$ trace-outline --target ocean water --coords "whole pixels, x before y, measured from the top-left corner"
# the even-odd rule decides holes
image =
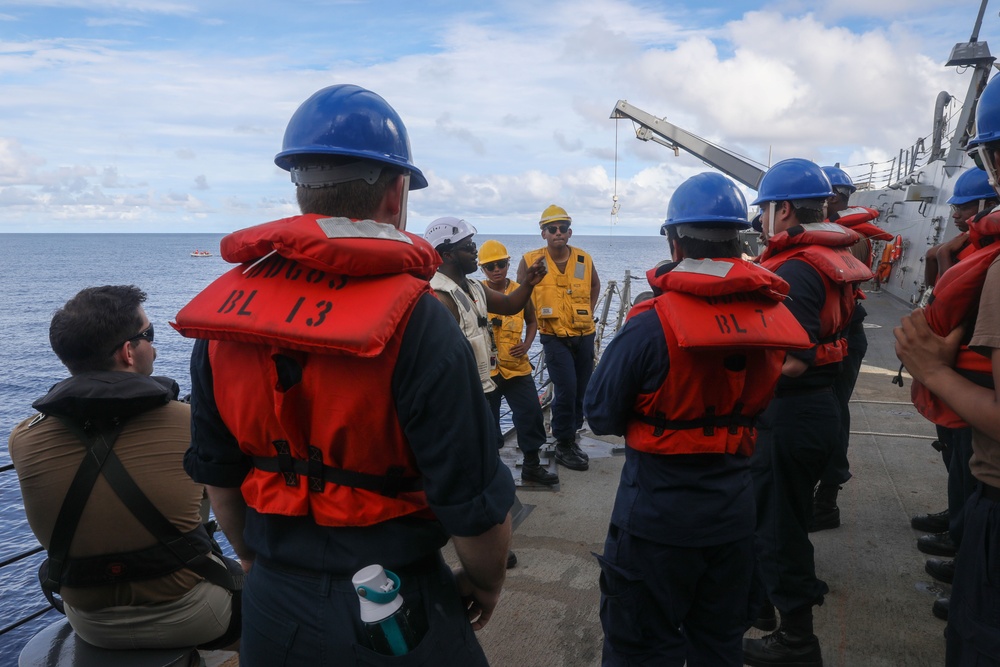
[[[222,234],[2,234],[3,259],[0,268],[0,466],[10,463],[5,440],[15,425],[34,414],[30,404],[68,374],[48,346],[48,326],[53,312],[84,287],[108,284],[135,284],[148,293],[145,309],[156,330],[156,374],[173,377],[180,385],[182,395],[191,390],[188,363],[192,342],[179,336],[167,323],[202,288],[231,267],[217,253]],[[620,291],[626,271],[632,272],[632,296],[648,288],[643,273],[669,254],[663,237],[575,236],[572,244],[592,254],[604,286],[613,280]],[[40,554],[0,570],[0,627],[4,627],[30,612],[47,606],[38,586],[36,573],[42,558]],[[15,472],[0,473],[0,562],[38,545],[25,520]],[[17,653],[30,636],[58,617],[54,611],[0,637],[0,665],[16,664]],[[522,254],[543,244],[538,235],[502,235],[493,237],[505,244],[513,259],[509,277],[515,278],[517,260]],[[212,251],[213,257],[196,258],[189,255],[195,249]],[[612,298],[609,320],[617,313],[618,301]],[[475,239],[480,243],[489,237],[481,235]]]

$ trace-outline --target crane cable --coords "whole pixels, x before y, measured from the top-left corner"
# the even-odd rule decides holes
[[[610,214],[610,224],[613,230],[613,226],[618,223],[618,213],[620,205],[618,200],[617,189],[618,152],[618,133],[620,118],[616,118],[615,129],[615,150],[614,173],[614,182],[613,203]]]

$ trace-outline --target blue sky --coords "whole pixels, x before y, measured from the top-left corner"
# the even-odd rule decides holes
[[[625,0],[495,1],[481,9],[468,2],[361,1],[0,0],[0,232],[223,232],[297,213],[287,173],[272,165],[289,116],[314,91],[335,83],[355,83],[376,91],[398,110],[409,130],[414,160],[428,177],[431,187],[411,194],[409,230],[420,232],[434,217],[462,216],[487,233],[534,233],[541,209],[554,202],[569,210],[578,233],[656,234],[672,190],[687,177],[706,169],[697,159],[634,138],[631,122],[608,120],[619,97],[761,163],[795,156],[850,166],[889,159],[930,131],[935,97],[941,89],[963,98],[968,76],[942,66],[955,42],[968,40],[979,1],[898,0],[629,2]],[[997,7],[988,10],[980,36],[999,50]],[[615,222],[609,212],[616,192],[621,206]]]

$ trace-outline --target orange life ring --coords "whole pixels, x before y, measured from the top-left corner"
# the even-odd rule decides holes
[[[891,262],[895,263],[901,258],[903,241],[900,235],[898,235],[893,239],[892,245]]]
[[[894,241],[885,245],[879,262],[875,272],[875,278],[878,283],[883,283],[887,281],[890,275],[893,263],[901,256],[901,250],[897,250],[901,247],[901,238],[897,236]]]

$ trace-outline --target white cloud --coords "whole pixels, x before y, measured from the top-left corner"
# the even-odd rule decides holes
[[[884,160],[930,131],[934,96],[942,89],[961,95],[968,79],[940,67],[955,37],[944,33],[941,7],[926,0],[907,2],[909,10],[881,15],[885,3],[847,1],[770,3],[768,9],[735,16],[727,3],[689,6],[607,0],[556,3],[540,13],[536,5],[512,0],[473,12],[464,7],[435,16],[400,15],[394,24],[363,5],[335,6],[368,18],[345,29],[332,22],[317,40],[293,43],[279,37],[296,18],[277,13],[254,19],[268,30],[252,34],[225,2],[209,10],[193,4],[136,0],[46,0],[5,5],[89,12],[89,32],[53,35],[18,14],[20,41],[0,42],[1,111],[5,119],[0,145],[0,196],[6,226],[23,219],[72,220],[75,203],[81,220],[139,218],[174,232],[177,211],[202,216],[225,230],[296,212],[288,177],[271,164],[291,112],[312,92],[331,83],[354,82],[379,92],[398,110],[409,128],[415,159],[432,186],[411,196],[411,220],[446,215],[478,216],[501,231],[533,222],[542,208],[555,200],[573,211],[576,230],[606,227],[615,186],[617,124],[617,186],[623,223],[655,231],[673,189],[688,176],[706,169],[698,159],[634,140],[630,122],[608,120],[619,97],[758,161],[795,156],[848,164]],[[201,38],[165,31],[166,19],[198,21]],[[952,23],[972,24],[971,9],[953,10]],[[371,49],[371,35],[378,33],[380,49]]]

